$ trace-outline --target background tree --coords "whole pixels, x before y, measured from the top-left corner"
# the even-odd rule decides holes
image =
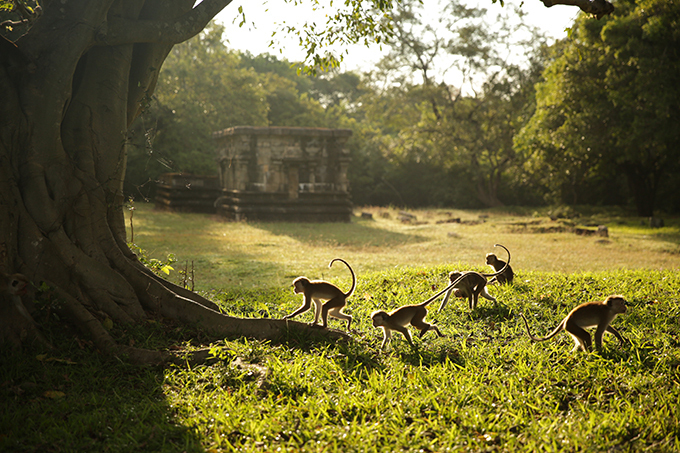
[[[410,205],[442,205],[466,208],[498,205],[520,199],[509,195],[500,200],[499,193],[510,194],[508,172],[513,166],[521,165],[513,148],[513,134],[528,118],[526,106],[533,105],[533,83],[540,76],[543,38],[521,24],[521,13],[511,16],[505,15],[490,21],[484,8],[471,8],[458,1],[449,1],[444,4],[437,24],[423,24],[422,5],[414,2],[401,5],[395,17],[394,36],[390,42],[391,51],[369,78],[373,80],[373,88],[384,96],[383,103],[393,96],[396,102],[390,108],[378,107],[375,117],[392,139],[385,149],[375,151],[389,156],[395,171],[386,179],[394,186],[410,187],[407,194],[398,194],[401,202]],[[363,104],[370,110],[369,101]]]
[[[654,0],[636,1],[618,1],[615,13],[598,22],[581,15],[576,22],[571,37],[561,47],[562,52],[546,70],[545,81],[538,89],[538,107],[535,115],[517,139],[518,148],[536,151],[530,167],[557,198],[570,203],[587,203],[595,201],[622,202],[630,198],[641,216],[653,216],[659,192],[664,191],[672,197],[665,205],[676,204],[678,197],[663,187],[673,183],[668,176],[678,172],[680,130],[676,126],[680,120],[680,76],[677,23],[680,16],[680,4]],[[628,186],[622,186],[620,175],[624,176]]]

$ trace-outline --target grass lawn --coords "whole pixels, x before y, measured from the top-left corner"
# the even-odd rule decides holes
[[[366,208],[374,220],[355,219],[349,224],[226,223],[208,215],[164,213],[137,204],[132,221],[135,243],[152,258],[164,261],[170,252],[178,258],[168,278],[177,282],[179,268],[193,261],[196,287],[232,315],[280,317],[293,311],[301,301],[289,288],[293,277],[325,278],[347,289],[350,274],[343,265],[326,266],[332,257],[344,257],[356,270],[359,284],[346,310],[354,316],[352,342],[340,344],[314,342],[294,335],[273,344],[232,337],[214,344],[220,360],[212,366],[141,368],[96,353],[90,342],[57,322],[43,306],[39,318],[45,335],[60,348],[55,353],[26,349],[22,355],[0,350],[0,451],[190,451],[429,452],[452,451],[680,451],[680,231],[678,219],[666,219],[666,227],[653,230],[620,213],[583,212],[578,220],[551,220],[546,216],[524,211],[411,211],[417,220],[403,224],[396,209]],[[455,268],[485,270],[484,253],[495,251],[503,260],[504,252],[492,245],[498,242],[509,247],[517,276],[515,285],[489,288],[500,304],[482,299],[474,314],[456,299],[438,314],[439,300],[432,303],[428,321],[436,323],[447,337],[427,333],[412,350],[398,333],[387,351],[378,350],[383,334],[370,325],[370,312],[421,301],[446,284],[446,273]],[[530,343],[517,313],[526,314],[536,335],[545,335],[574,305],[611,294],[622,294],[629,302],[629,310],[612,322],[629,342],[620,346],[613,336],[606,336],[602,353],[571,353],[572,342],[566,333],[544,343]],[[118,341],[149,348],[190,349],[205,345],[200,326],[184,327],[152,319],[140,327],[112,326]],[[573,227],[596,229],[595,225],[608,225],[609,238],[574,235]],[[314,319],[311,312],[299,316],[304,322]]]
[[[579,219],[551,221],[547,216],[539,216],[532,211],[524,214],[517,210],[513,212],[432,210],[410,211],[417,219],[412,223],[401,223],[398,209],[364,208],[356,212],[372,212],[374,220],[363,220],[357,215],[351,223],[241,223],[224,222],[211,215],[174,213],[153,211],[150,205],[136,204],[132,222],[134,234],[127,236],[153,258],[165,260],[170,252],[178,259],[176,270],[194,262],[196,289],[277,288],[289,285],[296,276],[305,275],[311,278],[349,278],[345,266],[327,267],[332,258],[341,257],[351,263],[357,273],[436,266],[471,266],[479,270],[490,271],[483,260],[487,252],[495,252],[503,260],[506,252],[492,246],[499,242],[512,250],[512,267],[520,271],[540,271],[570,273],[589,271],[631,269],[680,269],[680,219],[665,219],[666,227],[654,229],[641,225],[641,219],[612,213],[583,215]],[[576,226],[593,230],[600,224],[608,226],[609,237],[583,236],[565,232]],[[443,223],[459,218],[462,223]],[[175,272],[169,279],[180,280]]]

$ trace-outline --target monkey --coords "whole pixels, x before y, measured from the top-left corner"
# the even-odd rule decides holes
[[[384,338],[380,349],[384,349],[391,339],[391,332],[394,330],[401,332],[410,345],[414,347],[411,335],[407,327],[410,324],[421,331],[418,337],[422,338],[425,333],[430,330],[434,330],[440,337],[445,337],[436,325],[425,322],[424,319],[427,314],[426,306],[434,299],[432,298],[424,302],[416,305],[406,305],[399,308],[389,314],[382,310],[373,312],[371,316],[374,327],[379,327],[383,329]]]
[[[524,315],[520,314],[524,321],[528,335],[535,342],[544,341],[552,338],[564,329],[574,339],[575,345],[571,352],[581,350],[586,352],[590,351],[592,344],[590,334],[583,328],[597,326],[595,333],[595,343],[597,350],[601,349],[604,331],[614,334],[622,345],[626,341],[616,329],[610,324],[617,315],[627,311],[626,301],[622,295],[610,295],[603,301],[589,302],[583,303],[572,309],[551,333],[542,338],[535,337],[531,334],[527,320]]]
[[[11,275],[7,275],[3,273],[0,273],[0,293],[4,293],[9,294],[18,312],[23,316],[33,322],[32,318],[24,306],[20,296],[26,295],[29,287],[29,280],[22,274],[16,273]]]
[[[28,294],[30,283],[27,277],[22,274],[17,273],[10,275],[0,272],[0,311],[2,311],[1,317],[11,317],[14,323],[9,329],[7,338],[18,347],[25,337],[30,334],[42,344],[49,349],[53,349],[53,347],[43,336],[38,329],[37,325],[25,306],[22,297]],[[5,305],[3,299],[10,301],[10,304]]]
[[[473,271],[468,271],[464,272],[454,271],[449,274],[450,285],[445,289],[446,295],[438,310],[439,313],[446,306],[452,293],[456,297],[467,298],[469,303],[470,311],[475,310],[480,295],[487,299],[496,303],[497,299],[489,294],[486,287],[487,283],[487,278],[496,277],[503,273],[509,266],[511,256],[509,250],[504,246],[500,244],[495,244],[494,246],[502,247],[508,254],[508,259],[502,269],[492,274],[486,274]]]
[[[502,272],[495,277],[491,278],[489,284],[497,283],[502,284],[513,284],[514,273],[510,265],[503,261],[497,258],[497,256],[493,253],[488,253],[486,256],[486,264],[492,267],[496,271],[505,268],[505,271]]]
[[[484,274],[471,271],[464,272],[454,271],[449,273],[449,279],[452,284],[457,281],[458,283],[448,291],[438,311],[439,312],[445,307],[452,293],[456,297],[468,299],[470,311],[475,309],[480,295],[487,299],[497,303],[497,299],[489,294],[487,288],[487,280]]]
[[[339,261],[345,264],[348,268],[352,276],[352,285],[350,289],[347,293],[343,293],[338,287],[328,282],[321,280],[315,280],[311,281],[307,278],[303,276],[295,279],[292,285],[295,294],[304,293],[303,304],[293,313],[284,317],[283,319],[291,319],[298,315],[307,311],[311,308],[312,300],[315,304],[315,319],[312,325],[317,325],[320,313],[321,314],[323,327],[327,328],[327,319],[329,314],[335,318],[345,320],[348,332],[352,321],[352,316],[342,312],[347,300],[352,294],[356,286],[356,278],[353,270],[347,262],[339,258],[335,258],[329,264],[329,269],[335,261]],[[322,300],[328,301],[322,305]]]
[[[6,292],[13,296],[17,295],[20,296],[26,294],[29,284],[28,279],[22,274],[15,273],[17,274],[8,275],[0,272],[0,292]]]

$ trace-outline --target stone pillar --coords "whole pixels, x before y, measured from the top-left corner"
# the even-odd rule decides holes
[[[299,170],[297,165],[288,165],[288,194],[290,199],[299,199]]]
[[[316,174],[316,166],[315,164],[310,162],[309,167],[309,191],[311,192],[315,192]]]

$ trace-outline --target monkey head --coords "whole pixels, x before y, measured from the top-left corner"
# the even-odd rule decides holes
[[[293,288],[295,294],[304,293],[305,289],[309,286],[310,282],[308,278],[304,277],[299,277],[294,280],[292,284]]]
[[[454,282],[455,280],[459,278],[463,275],[461,272],[457,271],[453,271],[449,273],[449,278],[450,282]]]
[[[606,298],[605,304],[611,308],[613,313],[619,314],[620,313],[626,313],[627,310],[626,301],[623,296],[619,295],[611,295]]]
[[[10,295],[14,295],[21,296],[26,294],[28,289],[28,280],[24,275],[20,274],[13,274],[9,279],[7,289]]]
[[[382,311],[376,311],[371,314],[371,316],[372,322],[374,327],[379,327],[385,325],[385,321],[388,317],[389,316],[386,312],[381,310]]]
[[[494,253],[488,253],[486,256],[486,264],[491,265],[492,265],[498,261],[498,259]]]

